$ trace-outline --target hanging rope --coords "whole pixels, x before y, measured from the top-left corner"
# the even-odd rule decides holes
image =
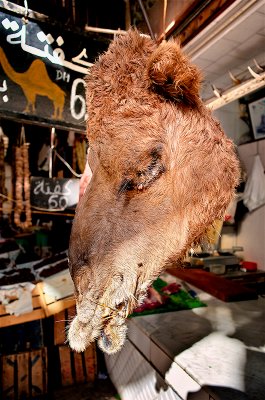
[[[76,173],[66,160],[57,152],[55,142],[55,130],[54,126],[51,130],[50,144],[49,163],[49,178],[52,178],[53,168],[53,156],[58,157],[60,161],[62,161],[64,165],[68,168],[75,177],[80,178],[81,178],[82,174],[83,173],[80,174]],[[76,144],[76,156],[79,169],[83,172],[85,168],[86,160],[86,146],[85,142],[81,142],[77,141]]]
[[[66,215],[66,214],[62,214],[58,212],[60,212],[65,210],[65,206],[64,208],[56,208],[55,210],[51,209],[52,210],[47,210],[47,208],[45,208],[34,206],[32,204],[31,209],[34,210],[41,211],[44,213],[54,214],[58,213],[59,216],[60,215]],[[15,205],[17,202],[17,200],[15,200],[12,198],[1,193],[0,194],[0,198],[2,198],[6,200],[14,203]],[[37,211],[32,211],[32,213],[36,212]],[[25,202],[23,202],[23,205],[25,205]],[[72,214],[68,214],[67,215],[71,215]]]
[[[72,174],[78,178],[81,178],[82,174],[79,174],[74,171],[67,161],[64,160],[56,150],[54,150],[54,153],[64,164],[72,173]]]

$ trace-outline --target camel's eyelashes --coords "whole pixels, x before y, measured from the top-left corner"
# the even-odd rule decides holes
[[[165,172],[165,167],[161,160],[161,152],[154,148],[151,153],[151,162],[149,158],[149,163],[146,163],[143,167],[139,169],[134,173],[130,173],[131,177],[126,177],[122,182],[118,191],[119,194],[135,190],[140,191],[147,188],[157,179]]]
[[[134,178],[135,184],[138,190],[144,189],[148,187],[165,172],[165,167],[162,161],[162,145],[158,145],[158,146],[152,149],[149,154],[148,160],[142,168],[138,169],[136,173],[136,177]]]
[[[125,178],[122,182],[118,191],[119,194],[121,194],[125,192],[134,190],[135,186],[135,185],[132,179]]]

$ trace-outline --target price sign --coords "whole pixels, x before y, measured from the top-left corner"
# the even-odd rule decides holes
[[[40,177],[31,177],[31,205],[43,209],[53,211],[62,211],[68,208],[76,207],[79,197],[79,179],[52,178]]]
[[[110,40],[103,40],[91,33],[81,35],[64,29],[58,26],[30,19],[25,25],[22,17],[13,14],[6,10],[0,10],[0,37],[1,41],[0,52],[0,115],[10,118],[40,122],[44,125],[50,125],[65,129],[73,129],[77,131],[85,131],[86,123],[85,82],[84,78],[88,73],[98,55],[107,49]]]

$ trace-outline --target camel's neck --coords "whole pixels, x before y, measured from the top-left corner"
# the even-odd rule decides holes
[[[12,67],[9,62],[2,48],[0,48],[0,64],[2,67],[5,73],[8,77],[8,78],[12,80],[16,83],[18,83],[20,82],[21,74],[16,72]]]

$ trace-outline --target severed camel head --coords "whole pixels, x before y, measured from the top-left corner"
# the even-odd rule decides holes
[[[126,317],[144,300],[148,288],[164,269],[173,262],[179,262],[194,242],[198,242],[215,219],[223,217],[238,182],[239,166],[233,143],[225,135],[220,126],[199,98],[200,74],[174,41],[158,43],[132,29],[128,34],[117,37],[110,45],[108,51],[98,59],[87,78],[88,137],[90,146],[89,162],[93,175],[88,187],[77,208],[71,234],[69,250],[69,265],[75,288],[77,314],[69,326],[68,338],[71,348],[81,352],[96,339],[102,351],[111,354],[120,350],[126,340]]]

